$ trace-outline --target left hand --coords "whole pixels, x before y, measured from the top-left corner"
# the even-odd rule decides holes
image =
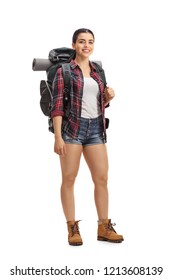
[[[109,87],[106,87],[104,92],[105,96],[105,102],[106,104],[110,102],[115,96],[115,93],[113,89]]]

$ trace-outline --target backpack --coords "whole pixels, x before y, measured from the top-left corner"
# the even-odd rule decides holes
[[[48,59],[34,59],[33,62],[32,69],[35,71],[46,71],[47,80],[40,80],[40,106],[42,111],[44,115],[48,117],[48,128],[50,132],[54,133],[53,122],[51,115],[51,109],[53,101],[52,88],[52,84],[56,73],[59,67],[62,67],[62,71],[64,79],[64,98],[63,102],[65,109],[67,106],[70,94],[71,86],[71,77],[70,62],[75,56],[75,50],[69,48],[61,47],[63,48],[52,49],[49,53]],[[105,75],[100,62],[92,61],[95,67],[97,72],[102,80],[106,88],[106,80]],[[108,128],[109,123],[109,119],[106,118],[106,128]]]

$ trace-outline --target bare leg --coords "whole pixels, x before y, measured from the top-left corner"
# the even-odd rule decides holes
[[[84,147],[83,153],[86,161],[89,167],[95,187],[95,189],[94,194],[96,207],[99,220],[104,219],[108,219],[108,191],[107,187],[108,169],[108,161],[106,145],[104,144],[99,144],[97,145],[93,145]]]
[[[67,221],[71,221],[75,220],[75,209],[74,188],[74,183],[78,172],[81,155],[83,149],[81,145],[70,144],[66,144],[67,152],[67,154],[63,157],[60,156],[60,161],[62,173],[61,197],[61,200],[65,217]]]

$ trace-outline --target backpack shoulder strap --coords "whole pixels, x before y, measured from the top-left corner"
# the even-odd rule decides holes
[[[71,74],[70,65],[69,63],[66,63],[62,64],[62,69],[64,80],[64,101],[67,103],[69,95],[70,95],[71,87]]]
[[[94,65],[98,74],[99,74],[103,82],[105,87],[106,87],[107,84],[106,79],[105,73],[101,65],[96,62],[92,61],[92,62]]]
[[[103,81],[105,89],[107,87],[107,83],[105,73],[100,63],[98,63],[94,61],[91,62],[94,64],[94,65],[98,74],[99,74],[102,81]],[[106,122],[106,128],[108,128],[109,124],[109,120],[107,117],[106,120],[107,124]],[[111,105],[107,104],[105,108],[109,107]]]

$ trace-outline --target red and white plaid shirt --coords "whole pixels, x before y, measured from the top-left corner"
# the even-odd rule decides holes
[[[68,100],[68,105],[66,109],[64,109],[64,103],[63,105],[64,97],[64,80],[61,67],[58,69],[54,79],[53,86],[53,103],[51,113],[51,117],[53,118],[56,116],[63,116],[62,127],[62,131],[74,139],[77,139],[80,127],[81,110],[82,104],[83,89],[84,85],[84,80],[82,72],[80,68],[73,59],[70,63],[71,73],[71,85],[70,100]],[[98,84],[100,95],[100,106],[102,114],[104,127],[104,136],[106,141],[105,113],[104,90],[105,86],[99,75],[96,71],[94,65],[90,61],[91,71],[91,76]]]

